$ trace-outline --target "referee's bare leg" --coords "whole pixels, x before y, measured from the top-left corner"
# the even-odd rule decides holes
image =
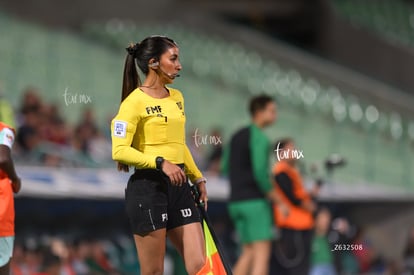
[[[171,241],[181,255],[183,257],[187,273],[191,275],[199,274],[198,273],[204,266],[206,262],[205,247],[204,239],[202,230],[201,223],[192,223],[185,225],[172,229],[168,231],[168,236]]]
[[[140,275],[162,275],[164,272],[164,261],[166,242],[166,229],[160,229],[149,233],[144,236],[134,235],[135,243],[137,248],[138,256],[140,264]]]

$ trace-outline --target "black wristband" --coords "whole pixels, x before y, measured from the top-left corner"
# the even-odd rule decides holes
[[[164,163],[164,158],[159,156],[157,156],[155,162],[156,160],[156,168],[157,170],[161,170],[162,166],[163,161]]]

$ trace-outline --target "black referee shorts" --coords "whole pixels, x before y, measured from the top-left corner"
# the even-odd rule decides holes
[[[191,223],[200,222],[200,216],[195,204],[190,187],[188,183],[181,186],[173,186],[167,176],[158,170],[152,169],[137,169],[134,174],[130,177],[125,191],[126,209],[133,233],[142,236],[150,232],[164,228],[168,230]]]

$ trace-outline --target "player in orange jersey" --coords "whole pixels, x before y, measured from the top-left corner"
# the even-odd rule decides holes
[[[13,251],[13,245],[15,232],[14,231],[14,219],[15,215],[14,208],[14,200],[13,193],[18,193],[21,187],[21,182],[16,173],[11,156],[11,149],[14,141],[15,135],[14,129],[2,122],[0,122],[0,275],[10,275],[10,261]]]

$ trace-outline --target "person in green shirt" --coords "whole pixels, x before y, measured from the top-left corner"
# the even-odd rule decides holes
[[[316,217],[315,230],[315,234],[312,241],[311,250],[311,268],[310,275],[337,275],[336,271],[334,267],[334,260],[331,249],[331,246],[328,240],[328,236],[327,235],[330,227],[331,219],[331,215],[328,209],[322,208],[318,213]]]
[[[276,104],[270,96],[261,95],[251,99],[249,107],[252,123],[238,131],[233,135],[230,142],[224,151],[222,162],[222,172],[228,175],[231,187],[230,200],[228,207],[229,213],[242,242],[242,252],[234,268],[234,275],[248,274],[263,275],[268,275],[269,262],[271,251],[271,241],[274,237],[273,230],[272,209],[269,200],[275,203],[279,201],[272,182],[269,171],[269,158],[272,151],[269,140],[264,133],[263,129],[273,124],[276,119]]]

